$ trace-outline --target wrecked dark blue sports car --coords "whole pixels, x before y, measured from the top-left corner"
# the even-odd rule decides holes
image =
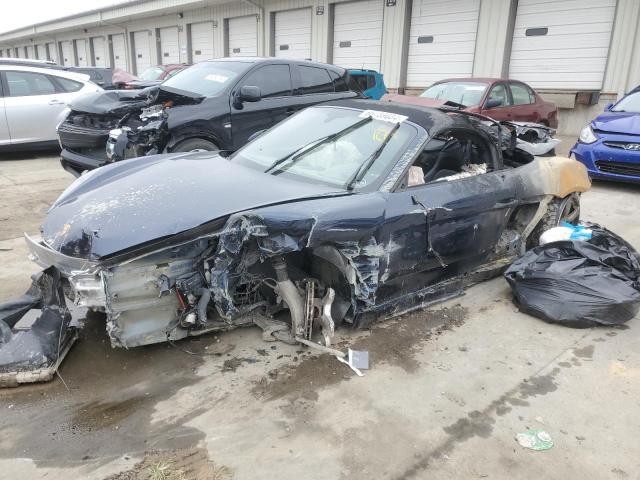
[[[251,325],[262,327],[265,339],[312,345],[329,350],[334,329],[341,325],[360,327],[460,294],[465,286],[496,275],[536,241],[542,230],[565,220],[579,220],[579,194],[591,186],[584,165],[566,158],[537,158],[514,154],[515,139],[498,124],[471,114],[364,100],[349,100],[309,108],[282,122],[227,158],[213,152],[168,154],[131,159],[86,173],[70,186],[51,207],[41,229],[42,239],[26,238],[34,260],[45,268],[23,298],[0,306],[0,378],[5,385],[44,379],[51,375],[74,335],[74,318],[87,308],[104,312],[112,346],[132,347]],[[30,330],[19,331],[15,327],[25,313],[34,310],[40,312]]]

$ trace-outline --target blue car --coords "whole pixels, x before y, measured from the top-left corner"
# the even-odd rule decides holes
[[[583,128],[576,143],[571,150],[572,156],[587,167],[589,175],[594,178],[640,183],[640,88],[636,88],[616,103],[605,108],[605,112],[597,117],[588,125]]]
[[[382,74],[374,70],[362,69],[349,69],[348,72],[350,75],[357,83],[365,97],[375,100],[379,100],[387,91]]]

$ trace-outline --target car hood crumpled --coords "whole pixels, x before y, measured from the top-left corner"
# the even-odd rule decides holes
[[[123,114],[130,111],[154,104],[160,104],[168,100],[174,105],[187,105],[200,103],[205,98],[194,93],[158,85],[138,90],[112,90],[86,94],[73,101],[70,106],[72,111],[94,114]]]
[[[607,112],[600,115],[593,120],[592,123],[594,130],[605,132],[634,135],[640,135],[640,114],[631,112]]]
[[[49,209],[42,227],[43,240],[51,248],[68,256],[97,261],[106,256],[188,230],[234,213],[270,205],[318,197],[345,194],[344,190],[286,179],[281,176],[266,175],[260,171],[236,164],[210,152],[199,153],[159,155],[138,158],[109,165],[85,174],[70,186]]]

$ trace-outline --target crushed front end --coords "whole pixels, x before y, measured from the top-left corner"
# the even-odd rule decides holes
[[[138,91],[115,91],[103,92],[80,99],[71,105],[71,111],[67,117],[58,127],[58,134],[62,150],[61,161],[63,168],[76,176],[87,170],[91,170],[112,162],[164,152],[168,141],[167,119],[171,108],[197,103],[201,101],[200,97],[158,89],[158,86]]]

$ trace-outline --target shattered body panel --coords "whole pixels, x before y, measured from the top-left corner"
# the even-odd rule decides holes
[[[334,330],[344,323],[358,328],[462,293],[465,286],[498,274],[517,256],[547,203],[542,200],[588,189],[589,183],[583,166],[564,158],[537,159],[519,168],[504,168],[499,146],[493,145],[483,173],[447,181],[435,181],[416,188],[403,187],[407,171],[436,132],[476,127],[465,117],[387,104],[382,107],[370,101],[353,101],[350,108],[379,109],[424,123],[374,188],[358,190],[306,182],[241,165],[212,153],[178,154],[145,157],[104,167],[81,177],[53,204],[44,223],[41,242],[29,242],[35,261],[61,273],[69,285],[68,297],[79,306],[104,311],[113,346],[131,347],[256,324],[264,330],[265,339],[312,344],[319,333],[327,350]]]

